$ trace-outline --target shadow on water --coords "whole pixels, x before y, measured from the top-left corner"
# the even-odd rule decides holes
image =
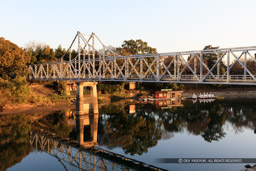
[[[82,160],[93,167],[99,168],[104,167],[98,161],[102,161],[109,163],[109,167],[114,165],[120,169],[125,168],[141,169],[134,163],[139,162],[100,148],[98,146],[104,146],[110,149],[117,147],[121,147],[126,154],[135,155],[135,154],[142,155],[148,152],[148,149],[157,145],[158,141],[173,138],[175,134],[185,130],[196,136],[201,136],[207,142],[220,141],[225,138],[226,133],[224,129],[225,124],[230,123],[236,132],[242,132],[244,128],[249,129],[256,133],[256,105],[254,100],[224,100],[220,101],[216,100],[215,102],[202,104],[189,101],[182,101],[182,105],[176,105],[171,106],[172,102],[165,102],[169,105],[164,107],[163,104],[147,104],[131,101],[119,102],[99,107],[99,113],[91,113],[87,110],[90,105],[86,104],[80,105],[79,110],[75,111],[70,110],[57,112],[48,115],[32,123],[26,115],[6,115],[0,116],[0,170],[5,170],[18,163],[32,151],[43,151],[55,157],[63,166],[65,170],[71,167],[85,167],[85,165],[79,166],[79,160]],[[143,163],[149,169],[157,168]],[[65,161],[61,156],[62,154],[67,157]],[[85,159],[90,155],[93,157],[89,160]],[[92,161],[98,163],[94,166]],[[56,156],[56,149],[58,153]]]

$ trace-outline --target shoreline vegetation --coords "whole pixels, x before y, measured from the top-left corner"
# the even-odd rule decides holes
[[[14,100],[7,102],[0,113],[1,114],[14,114],[35,113],[39,111],[43,113],[49,112],[48,113],[61,110],[75,109],[76,92],[72,90],[70,96],[66,95],[65,89],[60,85],[58,86],[63,88],[58,91],[54,90],[51,83],[33,83],[28,86],[30,94],[25,101],[21,102]],[[182,97],[191,97],[193,93],[197,94],[205,92],[210,92],[217,96],[224,97],[225,99],[250,98],[256,98],[256,90],[252,87],[247,88],[241,87],[236,87],[220,89],[212,88],[208,86],[200,87],[195,88],[193,85],[193,89],[189,88],[183,89]],[[151,90],[142,90],[138,89],[134,90],[128,90],[120,88],[120,91],[117,92],[113,90],[113,92],[104,91],[103,84],[100,91],[98,91],[98,101],[100,105],[108,104],[112,102],[119,101],[127,99],[137,99],[141,96],[145,96],[149,95],[154,91],[159,91],[159,89]],[[89,95],[89,91],[85,89],[85,100]],[[8,87],[5,91],[8,92]]]
[[[70,60],[67,51],[59,45],[57,49],[53,49],[48,45],[36,43],[28,43],[27,47],[23,49],[10,41],[0,37],[0,114],[11,113],[22,113],[26,111],[34,111],[38,110],[49,111],[75,105],[74,104],[75,98],[75,91],[71,92],[71,96],[66,92],[67,86],[67,82],[57,81],[43,81],[33,82],[26,80],[29,72],[27,66],[31,64],[36,64],[44,62],[54,62],[59,60],[62,58],[65,60]],[[226,98],[256,98],[256,89],[252,86],[209,85],[199,85],[160,83],[136,83],[136,90],[127,90],[127,82],[100,82],[98,85],[98,95],[99,103],[108,103],[112,101],[129,98],[136,98],[142,96],[148,96],[151,92],[158,91],[165,89],[179,90],[183,91],[183,96],[189,97],[194,93],[198,94],[205,92],[211,92],[217,96],[220,96]],[[140,54],[148,54],[157,53],[157,49],[149,46],[147,42],[142,41],[141,39],[135,40],[125,40],[120,47],[108,47],[113,51],[118,54],[125,56]],[[217,57],[215,54],[203,56],[205,64],[210,68],[216,63]],[[237,62],[230,71],[230,74],[243,74],[244,70]],[[256,64],[251,61],[247,61],[248,67],[253,74],[256,75]],[[169,56],[163,60],[166,65],[175,57]],[[225,68],[225,64],[221,62],[220,69],[220,74],[224,74]],[[209,49],[216,49],[220,48],[209,45],[204,47],[204,50]],[[71,58],[76,57],[78,53],[73,49],[71,53]],[[85,94],[89,95],[89,90],[85,89]],[[190,72],[184,70],[185,74]],[[203,73],[207,72],[205,69]]]

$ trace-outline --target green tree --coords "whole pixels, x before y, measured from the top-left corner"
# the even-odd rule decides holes
[[[55,53],[53,49],[49,47],[51,46],[47,45],[43,48],[42,53],[41,60],[39,61],[44,62],[53,62],[57,60],[55,56]]]
[[[156,48],[153,48],[149,46],[148,47],[148,43],[143,41],[140,39],[135,40],[131,39],[132,40],[125,40],[123,43],[121,48],[117,48],[117,52],[123,55],[129,55],[144,54],[148,54],[157,53],[157,52]]]
[[[30,57],[25,51],[20,48],[15,44],[1,37],[0,40],[0,77],[7,79],[11,77],[15,77],[17,75],[26,75],[27,71],[26,66],[26,64],[30,62]]]
[[[140,39],[135,40],[131,39],[132,40],[125,40],[120,48],[116,48],[116,52],[121,55],[127,56],[131,55],[146,54],[152,54],[157,53],[157,49],[152,47],[148,45],[148,43],[143,41]],[[149,65],[153,62],[153,58],[145,58],[145,60],[148,64]],[[143,72],[146,72],[148,68],[144,63],[143,68]],[[156,75],[156,68],[154,64],[151,69]],[[137,64],[135,67],[138,73],[140,69],[138,68],[141,67]],[[131,59],[132,63],[135,64],[135,59]],[[134,70],[132,74],[136,75],[134,74],[136,73]],[[125,61],[120,61],[119,59],[119,62],[123,62]],[[132,69],[130,65],[130,70]],[[151,72],[147,73],[150,74],[150,73]]]
[[[55,52],[54,51],[49,45],[46,45],[39,43],[32,42],[27,44],[25,49],[27,53],[28,53],[31,58],[31,63],[36,63],[49,62],[53,62],[57,60],[55,56]]]
[[[60,59],[58,58],[60,58],[65,54],[66,50],[61,47],[61,46],[60,44],[57,48],[56,50],[55,48],[55,54],[56,58]]]
[[[218,59],[218,55],[215,53],[206,53],[208,54],[203,54],[203,59],[204,63],[208,66],[209,69],[211,69],[217,61]],[[226,67],[222,60],[220,62],[220,74],[224,74],[225,73],[224,69],[225,70],[224,68]],[[212,45],[209,45],[205,46],[203,50],[208,50],[217,49],[220,47],[216,46],[218,47],[213,47]],[[212,72],[215,74],[217,73],[217,65],[213,70]],[[204,67],[203,72],[204,73],[208,72]]]
[[[17,76],[15,79],[11,80],[12,85],[11,89],[12,93],[12,96],[13,100],[19,103],[26,103],[28,100],[30,93],[30,88],[27,82],[25,77]]]

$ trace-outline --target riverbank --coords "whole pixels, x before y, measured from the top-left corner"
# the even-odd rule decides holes
[[[35,103],[13,104],[6,104],[3,109],[4,109],[0,114],[4,115],[5,114],[29,114],[39,112],[39,111],[43,113],[49,113],[62,110],[75,109],[75,97],[74,95],[69,97],[67,96],[64,97],[55,95],[56,97],[54,98],[56,98],[55,102],[48,102]],[[98,95],[98,101],[101,105],[108,104],[113,101],[116,101],[126,99],[131,99],[136,97],[136,93],[130,93],[128,94],[114,94],[112,95],[108,94],[104,94]],[[89,95],[85,95],[85,104],[88,99],[89,101]],[[69,99],[67,102],[67,98]]]
[[[64,102],[60,102],[56,104],[52,104],[51,106],[44,105],[26,104],[10,104],[6,106],[2,112],[0,112],[1,115],[8,114],[30,114],[39,112],[42,113],[49,113],[62,110],[75,109],[75,104]]]
[[[54,103],[43,103],[39,104],[35,103],[19,104],[7,104],[4,108],[4,109],[0,114],[30,114],[35,113],[41,111],[39,112],[49,113],[61,110],[75,109],[75,105],[74,100],[72,104],[71,102],[63,99],[59,99]],[[201,93],[212,93],[216,96],[223,97],[226,99],[251,98],[255,98],[256,100],[256,90],[252,90],[236,89],[232,90],[228,89],[215,90],[211,89],[207,90],[201,90],[198,89],[194,90],[184,90],[182,94],[182,97],[191,97],[194,92],[197,96]],[[132,92],[128,93],[122,94],[124,93],[115,94],[109,95],[111,94],[100,94],[98,97],[98,102],[103,105],[108,104],[113,101],[118,101],[124,99],[135,99],[139,97],[138,95],[138,91],[130,91]],[[143,95],[150,95],[150,92],[146,91],[142,91]],[[74,99],[76,97],[73,96],[69,98]]]

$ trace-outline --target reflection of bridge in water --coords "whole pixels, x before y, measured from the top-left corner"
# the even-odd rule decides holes
[[[80,170],[127,170],[131,169],[140,170],[165,170],[160,168],[126,157],[97,147],[88,148],[82,146],[78,146],[78,143],[65,139],[63,139],[57,136],[43,133],[31,132],[30,137],[30,144],[34,146],[38,150],[46,152],[57,159],[63,166],[67,170],[72,170],[72,168],[77,168]],[[69,164],[69,169],[68,167]]]
[[[98,121],[99,117],[97,100],[90,98],[91,102],[86,104],[82,100],[84,99],[77,100],[76,111],[74,117],[75,119],[68,119],[68,125],[76,129],[77,139],[64,138],[41,128],[39,130],[41,131],[34,131],[30,133],[30,144],[34,146],[38,150],[43,151],[56,158],[63,166],[65,170],[79,169],[80,170],[147,170],[165,170],[160,168],[120,155],[98,147],[96,147],[97,143],[98,127]]]

